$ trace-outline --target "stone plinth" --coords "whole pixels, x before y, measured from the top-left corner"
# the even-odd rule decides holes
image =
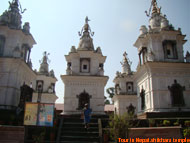
[[[176,139],[180,139],[182,137],[181,134],[180,129],[182,128],[179,126],[175,126],[177,127],[157,127],[141,128],[130,128],[129,131],[129,138],[133,138],[135,140],[137,138],[145,139],[149,138],[150,139],[155,138],[155,139],[157,138],[162,139],[160,138],[165,139],[171,139],[175,138]]]
[[[0,143],[24,143],[24,127],[18,126],[19,127],[13,126],[0,126]]]

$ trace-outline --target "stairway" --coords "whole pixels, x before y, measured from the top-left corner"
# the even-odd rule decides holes
[[[60,135],[59,142],[62,143],[100,143],[99,133],[98,122],[98,117],[92,117],[88,131],[85,130],[84,125],[83,119],[80,119],[80,115],[71,115],[69,116],[63,116],[63,122]]]

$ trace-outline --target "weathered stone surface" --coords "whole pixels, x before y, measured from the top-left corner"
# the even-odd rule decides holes
[[[9,126],[0,126],[0,143],[24,143],[24,127],[17,127],[13,126],[15,127]]]
[[[182,137],[180,131],[181,127],[152,127],[148,128],[130,128],[129,131],[129,136],[127,137],[135,139],[138,138],[144,139],[149,138],[149,139],[153,138],[168,139],[173,138],[177,139]]]

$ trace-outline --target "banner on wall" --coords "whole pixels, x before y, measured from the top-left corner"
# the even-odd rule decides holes
[[[24,121],[24,125],[28,125],[41,126],[53,126],[54,109],[54,104],[40,103],[26,103],[25,108]]]

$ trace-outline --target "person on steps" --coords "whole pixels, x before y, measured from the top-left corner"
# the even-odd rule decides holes
[[[91,117],[91,109],[89,108],[87,103],[86,102],[84,109],[84,117],[85,129],[88,130],[89,129],[89,125]]]

